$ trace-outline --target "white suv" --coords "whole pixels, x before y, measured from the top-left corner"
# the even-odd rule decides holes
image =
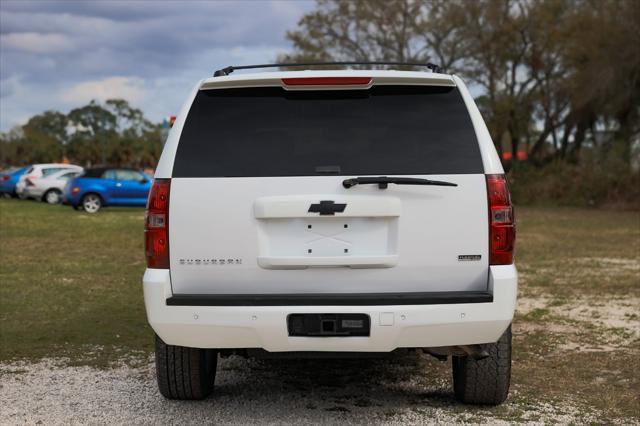
[[[218,355],[272,356],[279,352],[334,356],[348,352],[385,353],[404,348],[419,348],[439,358],[452,357],[455,397],[466,403],[497,404],[507,399],[511,361],[511,323],[516,302],[517,274],[513,261],[515,234],[513,211],[503,169],[483,119],[465,85],[457,76],[439,73],[380,70],[296,71],[230,75],[227,69],[197,83],[175,122],[158,165],[148,202],[145,227],[147,266],[143,281],[147,317],[156,334],[156,361],[159,389],[166,398],[203,399],[212,392]]]

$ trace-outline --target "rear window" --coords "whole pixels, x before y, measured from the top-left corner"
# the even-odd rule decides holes
[[[328,173],[346,175],[466,174],[484,173],[476,136],[467,109],[457,88],[430,86],[375,86],[368,90],[288,91],[278,87],[202,90],[198,93],[187,117],[178,145],[173,172],[173,177],[229,177],[304,176]]]
[[[81,173],[79,172],[68,172],[70,173],[65,173],[59,176],[59,179],[66,180],[68,180],[79,175]]]
[[[42,171],[42,175],[45,177],[49,176],[62,170],[64,170],[64,168],[57,168],[53,167],[55,168],[43,168]]]

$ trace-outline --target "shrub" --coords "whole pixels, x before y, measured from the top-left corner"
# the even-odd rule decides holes
[[[560,160],[556,160],[542,167],[536,167],[527,163],[521,163],[513,167],[509,175],[514,204],[528,205],[591,206],[640,210],[640,172],[634,171],[621,154],[612,149],[608,154],[595,156],[588,153],[581,158],[580,164],[573,164]]]

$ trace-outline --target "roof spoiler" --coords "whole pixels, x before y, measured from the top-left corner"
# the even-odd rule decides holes
[[[344,62],[325,62],[303,63],[285,63],[267,64],[253,65],[229,66],[215,71],[213,75],[215,77],[225,76],[231,74],[234,70],[267,68],[293,67],[312,66],[334,66],[357,65],[380,65],[403,66],[425,67],[435,73],[440,73],[444,70],[439,66],[432,63],[398,62],[376,61],[367,61],[363,62],[355,61],[348,61]]]

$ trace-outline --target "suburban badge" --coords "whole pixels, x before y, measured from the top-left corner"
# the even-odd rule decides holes
[[[481,255],[458,255],[458,261],[480,261],[481,259]]]

